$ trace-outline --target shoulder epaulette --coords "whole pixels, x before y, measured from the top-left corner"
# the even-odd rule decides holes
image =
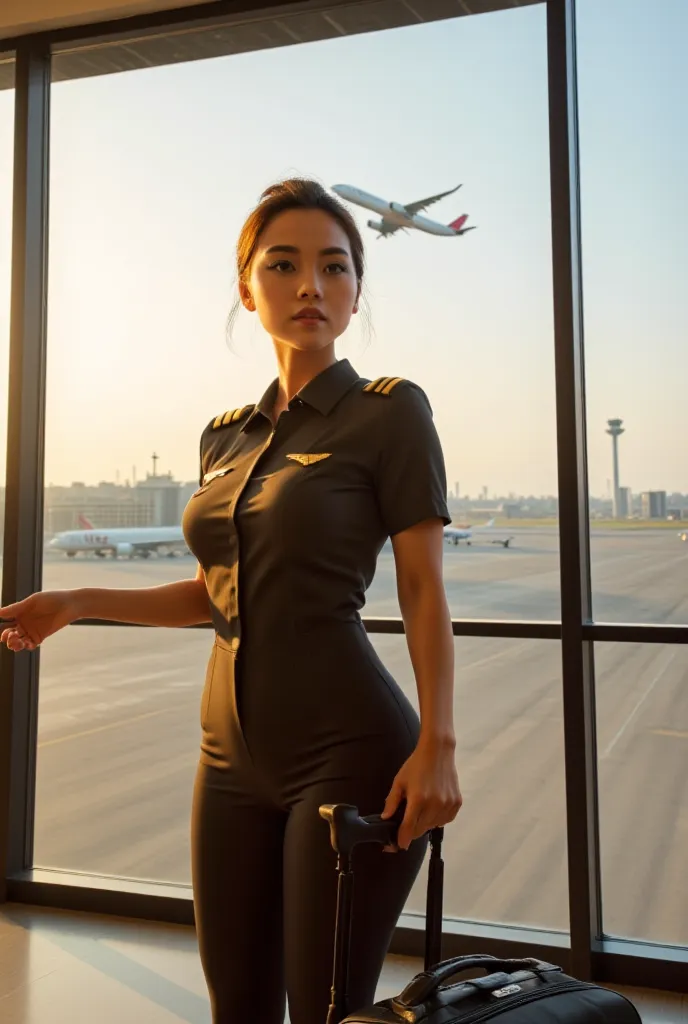
[[[404,381],[404,378],[398,377],[381,377],[363,386],[363,391],[366,392],[380,394],[388,396],[395,387],[400,383]]]
[[[217,429],[222,426],[226,426],[230,424],[236,423],[240,420],[254,408],[254,404],[250,404],[243,407],[235,408],[217,416],[213,422],[212,427],[213,430]]]

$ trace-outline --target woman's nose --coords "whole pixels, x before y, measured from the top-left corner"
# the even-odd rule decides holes
[[[298,290],[299,297],[304,299],[311,298],[320,298],[322,293],[320,285],[316,277],[303,280]]]

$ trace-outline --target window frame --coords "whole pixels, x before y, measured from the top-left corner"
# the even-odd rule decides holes
[[[453,635],[560,640],[561,648],[564,719],[570,933],[445,920],[443,955],[459,955],[476,949],[501,955],[534,955],[558,963],[579,978],[688,992],[688,949],[604,937],[602,929],[595,704],[594,642],[599,641],[688,644],[688,627],[593,622],[588,512],[576,60],[575,0],[546,0],[547,32],[555,372],[559,502],[561,622],[453,620]],[[15,51],[15,129],[8,444],[2,604],[9,603],[42,588],[42,560],[45,414],[49,128],[52,53],[70,53],[77,73],[81,54],[89,51],[81,73],[105,56],[118,71],[113,44],[135,42],[142,53],[166,32],[182,34],[221,24],[251,26],[286,12],[307,15],[336,7],[361,15],[361,32],[380,15],[376,0],[314,0],[310,3],[245,1],[243,5],[223,1],[0,42],[0,58]],[[40,650],[17,657],[0,647],[0,900],[182,923],[194,923],[190,888],[32,868],[32,855]],[[391,950],[422,956],[423,918],[402,914]],[[370,633],[404,633],[402,619],[367,618],[363,622]],[[106,625],[115,628],[126,624],[84,619],[74,626]],[[402,3],[384,9],[409,12]],[[210,55],[189,53],[185,60]],[[187,628],[213,628],[210,623]]]

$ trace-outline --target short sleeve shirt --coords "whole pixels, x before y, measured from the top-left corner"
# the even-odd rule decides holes
[[[258,403],[214,418],[201,435],[199,487],[184,509],[182,524],[186,542],[204,568],[215,630],[238,651],[240,645],[306,628],[325,619],[358,621],[384,540],[434,516],[449,524],[443,454],[426,395],[420,387],[405,379],[372,391],[345,358],[318,374],[293,398],[273,428],[270,416],[279,384],[274,380]]]

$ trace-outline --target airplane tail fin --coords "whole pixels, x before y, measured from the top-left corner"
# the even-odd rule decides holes
[[[460,231],[468,219],[468,215],[464,214],[452,222],[448,226],[456,231]]]
[[[93,524],[89,520],[83,513],[78,513],[78,520],[79,526],[83,529],[94,529]]]

